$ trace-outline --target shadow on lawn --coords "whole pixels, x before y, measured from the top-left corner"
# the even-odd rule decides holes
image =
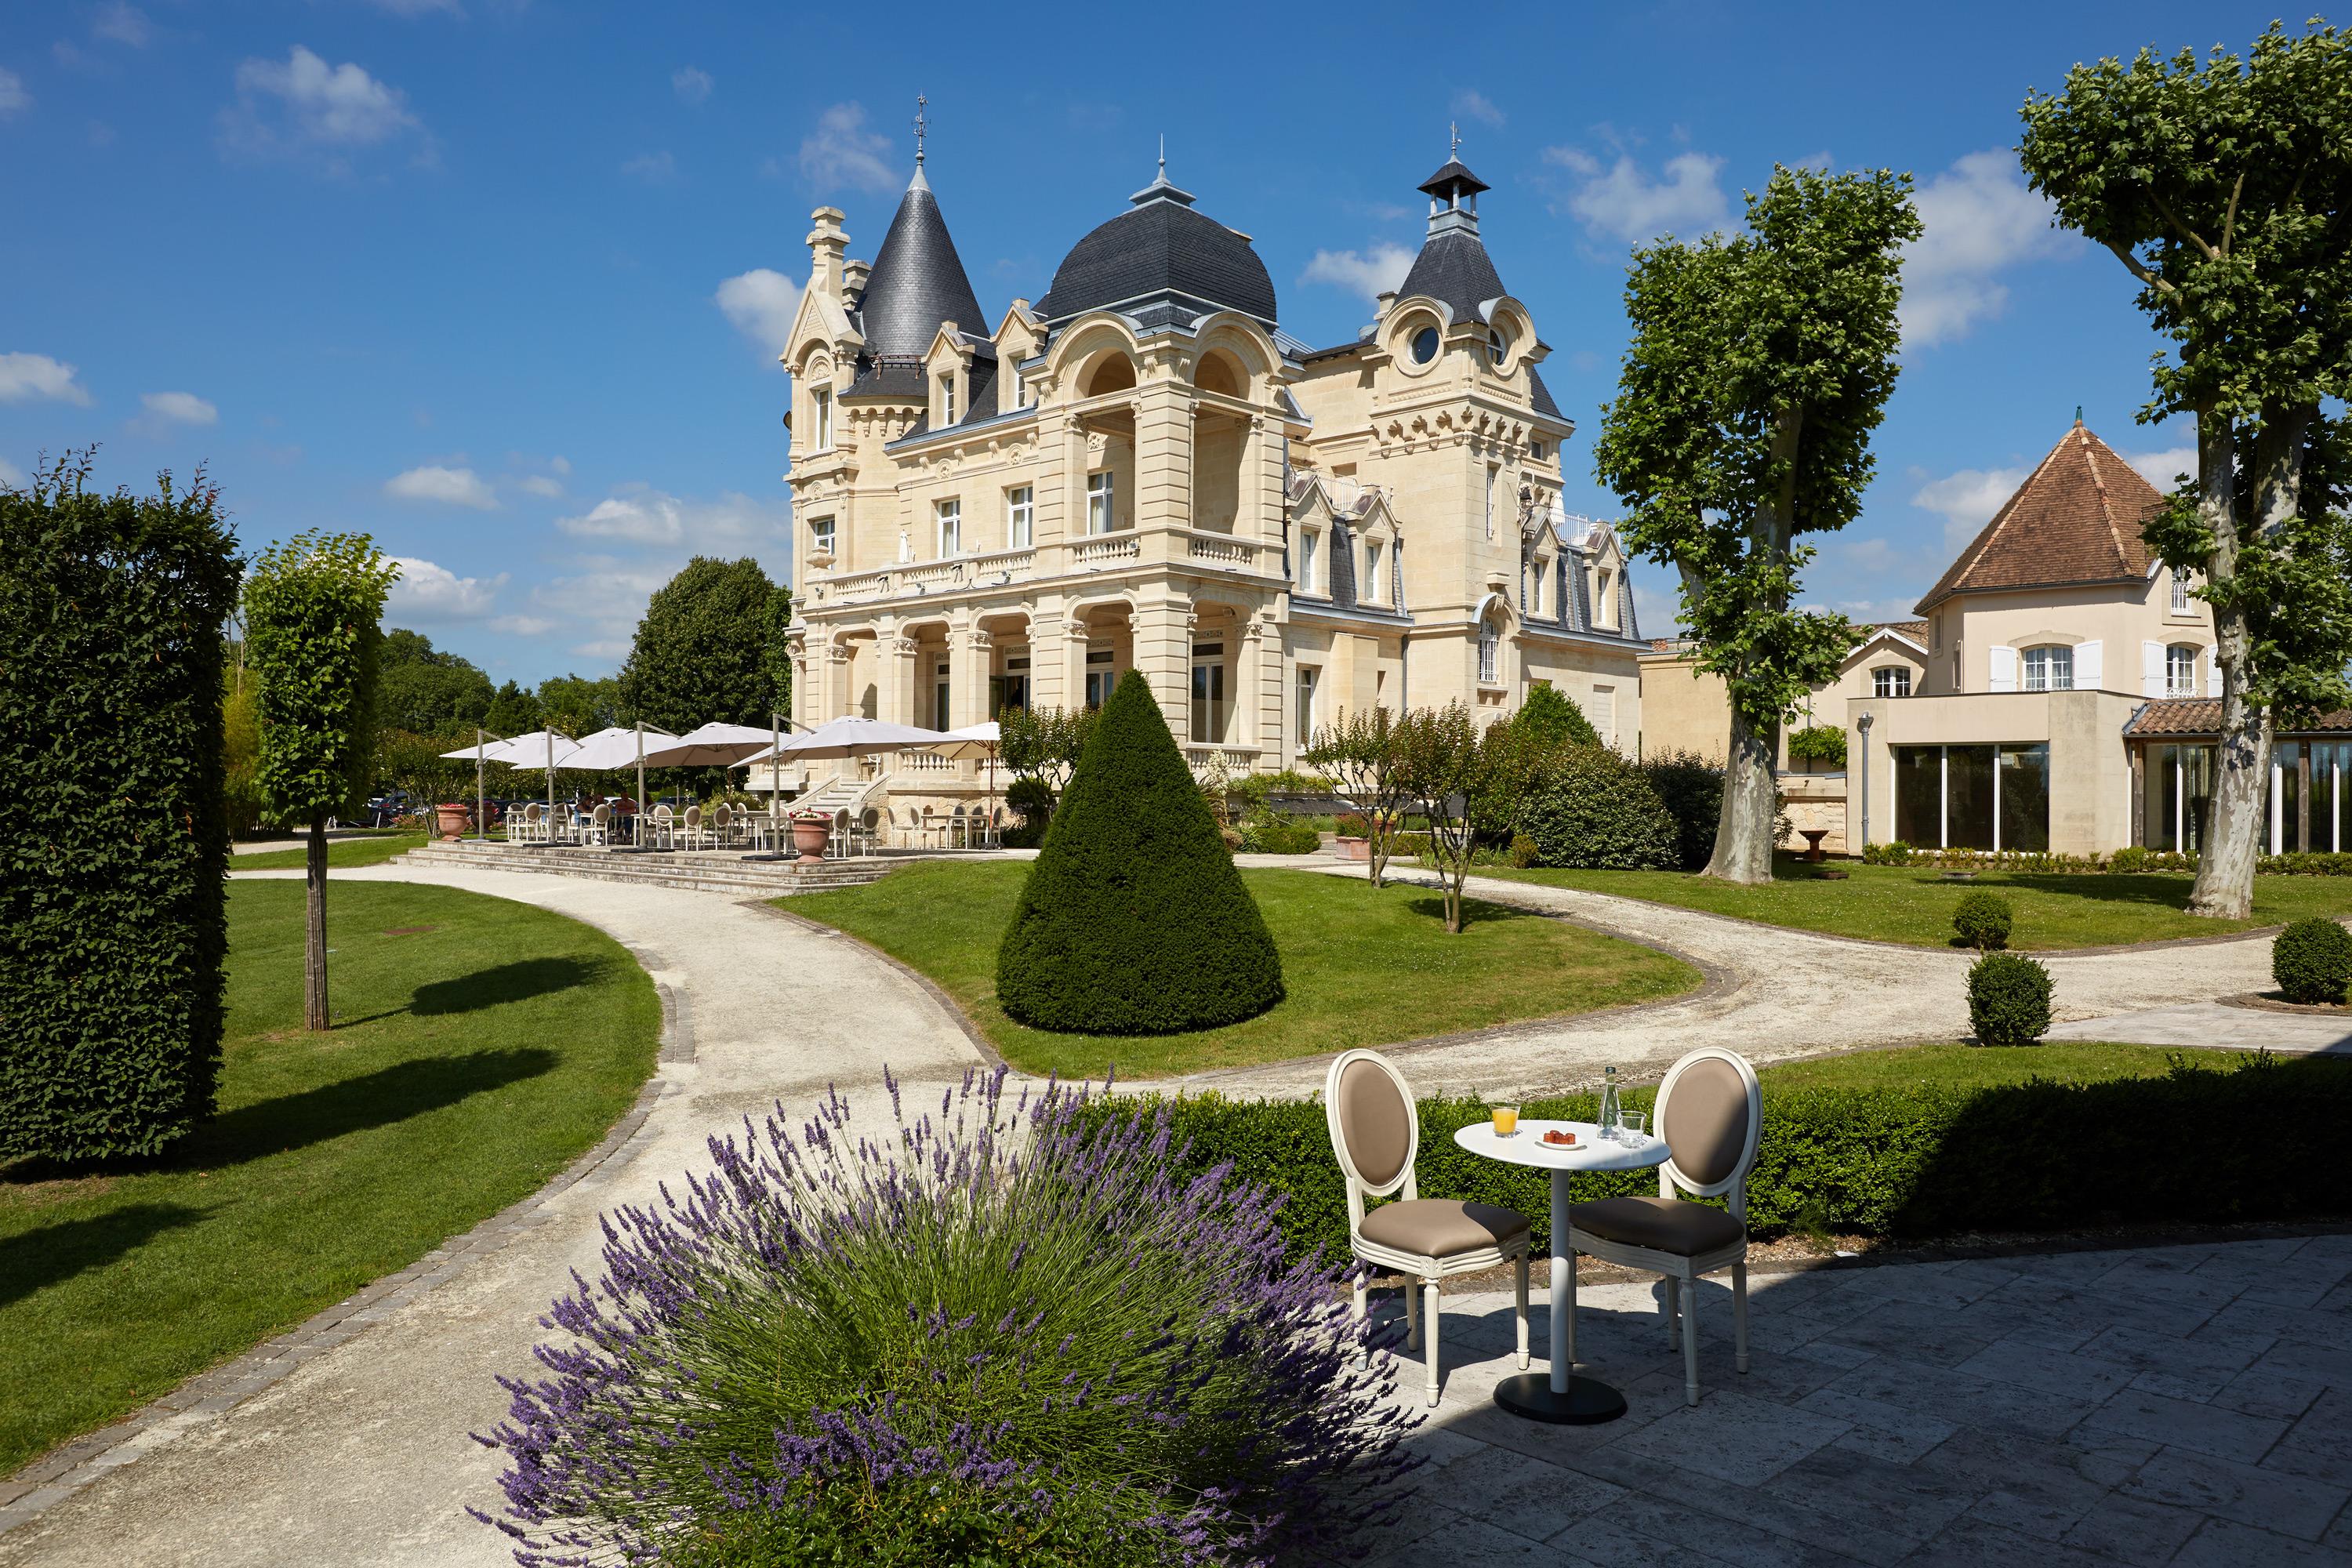
[[[1548,918],[1541,911],[1486,901],[1465,896],[1463,901],[1463,921],[1465,931],[1475,924],[1520,920],[1542,920]],[[1406,906],[1410,911],[1442,922],[1446,912],[1443,898],[1431,896],[1411,899]]]
[[[0,1241],[0,1309],[86,1271],[109,1266],[163,1232],[191,1225],[205,1217],[205,1210],[174,1204],[135,1204],[99,1215],[47,1225]]]
[[[466,1013],[591,984],[604,976],[608,965],[603,962],[558,955],[517,961],[421,985],[414,993],[407,1011],[418,1016],[441,1016]]]
[[[411,1059],[372,1072],[225,1112],[199,1129],[167,1158],[171,1168],[212,1169],[265,1157],[409,1119],[551,1070],[559,1059],[551,1049],[533,1048],[476,1051],[459,1056]]]

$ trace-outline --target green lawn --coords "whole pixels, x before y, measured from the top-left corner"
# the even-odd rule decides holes
[[[1824,880],[1801,863],[1783,857],[1769,886],[1743,887],[1685,873],[1479,868],[1477,874],[1645,900],[1803,930],[1929,947],[1949,944],[1951,910],[1972,889],[1992,891],[2011,901],[2017,921],[2010,945],[2023,950],[2052,950],[2222,934],[2314,915],[2352,916],[2352,878],[2271,876],[2257,878],[2254,920],[2232,922],[2190,917],[2182,910],[2193,879],[2185,874],[2074,875],[1988,871],[1967,882],[1945,881],[1935,869],[1853,864],[1845,881]]]
[[[2107,1043],[2062,1041],[2013,1048],[1983,1047],[1964,1043],[1942,1043],[1854,1052],[1770,1066],[1758,1071],[1768,1096],[1773,1089],[1971,1089],[2024,1083],[2037,1079],[2063,1082],[2089,1082],[2164,1075],[2175,1062],[2227,1068],[2244,1064],[2246,1051]]]
[[[52,1446],[112,1419],[406,1264],[540,1186],[602,1136],[631,1103],[656,1060],[660,1009],[653,985],[625,949],[592,928],[530,906],[450,889],[401,884],[341,883],[329,899],[333,1031],[314,1036],[300,1029],[303,887],[286,880],[231,884],[228,1013],[219,1115],[164,1161],[96,1174],[25,1161],[0,1167],[0,1476]]]
[[[870,885],[778,900],[778,907],[859,936],[929,976],[950,994],[1010,1062],[1030,1072],[1099,1078],[1113,1064],[1123,1079],[1151,1078],[1333,1052],[1684,994],[1700,984],[1697,972],[1674,958],[1565,923],[1474,901],[1465,933],[1447,936],[1433,890],[1396,885],[1376,894],[1365,880],[1283,870],[1244,870],[1242,874],[1265,917],[1282,956],[1288,998],[1261,1016],[1226,1028],[1161,1037],[1115,1038],[1064,1035],[1029,1028],[1008,1019],[993,1000],[996,951],[1029,869],[1025,861],[917,864]]]
[[[410,831],[329,840],[328,863],[331,870],[380,865],[404,853],[422,847],[429,837],[425,833]],[[307,851],[300,847],[232,855],[229,868],[238,871],[256,870],[302,869],[307,866]]]

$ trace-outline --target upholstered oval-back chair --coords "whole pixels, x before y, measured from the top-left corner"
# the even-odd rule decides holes
[[[1340,1055],[1328,1072],[1325,1097],[1328,1131],[1347,1187],[1353,1255],[1402,1285],[1408,1311],[1408,1349],[1421,1348],[1425,1334],[1426,1398],[1433,1406],[1440,1400],[1440,1281],[1447,1275],[1486,1269],[1510,1259],[1516,1263],[1517,1366],[1529,1364],[1528,1302],[1530,1221],[1515,1211],[1477,1203],[1419,1197],[1414,1170],[1419,1131],[1415,1100],[1399,1070],[1376,1052],[1358,1048]],[[1354,1311],[1360,1321],[1366,1316],[1371,1276],[1366,1275],[1354,1287]],[[1393,1199],[1367,1211],[1367,1197]]]
[[[1742,1375],[1748,1370],[1747,1279],[1746,1184],[1760,1139],[1761,1089],[1750,1064],[1730,1049],[1708,1046],[1684,1056],[1667,1073],[1654,1103],[1654,1131],[1669,1145],[1670,1158],[1659,1167],[1659,1196],[1623,1196],[1570,1206],[1570,1268],[1577,1252],[1664,1277],[1664,1311],[1671,1347],[1679,1337],[1685,1355],[1686,1402],[1700,1403],[1696,1324],[1697,1279],[1727,1265],[1732,1269],[1736,1367]],[[1727,1208],[1682,1200],[1680,1192],[1697,1197],[1727,1197]],[[1689,1286],[1687,1314],[1681,1300]]]

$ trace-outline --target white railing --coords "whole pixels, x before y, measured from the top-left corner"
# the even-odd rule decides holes
[[[885,568],[845,575],[810,574],[805,593],[814,603],[845,605],[877,601],[963,588],[997,586],[1034,577],[1036,555],[1034,547],[926,562],[899,563]]]
[[[1230,776],[1238,776],[1254,771],[1263,749],[1258,747],[1234,744],[1185,742],[1181,748],[1189,766],[1197,774],[1221,770]]]
[[[963,765],[961,761],[925,752],[904,752],[898,755],[898,767],[907,773],[929,774],[946,773],[960,773]]]
[[[1258,542],[1228,534],[1184,530],[1187,560],[1205,564],[1244,570],[1254,569],[1265,546]]]
[[[1079,541],[1072,547],[1071,559],[1074,567],[1082,570],[1097,570],[1139,559],[1140,552],[1139,542],[1132,532],[1094,537]]]

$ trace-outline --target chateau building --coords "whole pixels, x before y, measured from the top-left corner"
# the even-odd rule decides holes
[[[915,173],[872,264],[852,259],[839,209],[813,214],[811,277],[782,359],[793,379],[789,479],[796,537],[795,721],[808,725],[849,713],[943,729],[981,721],[1005,708],[1096,704],[1127,669],[1142,671],[1196,766],[1236,773],[1291,766],[1314,730],[1353,710],[1465,702],[1489,719],[1514,710],[1535,682],[1553,683],[1629,750],[1639,723],[1638,634],[1622,550],[1608,527],[1567,515],[1559,502],[1561,448],[1573,434],[1536,369],[1548,352],[1530,309],[1507,289],[1479,237],[1479,179],[1454,155],[1418,188],[1430,198],[1427,237],[1406,279],[1353,341],[1315,350],[1282,330],[1274,283],[1247,237],[1214,220],[1165,171],[1067,251],[1043,294],[983,316],[919,153]],[[979,788],[971,766],[910,755],[893,763],[889,794],[955,795]]]

